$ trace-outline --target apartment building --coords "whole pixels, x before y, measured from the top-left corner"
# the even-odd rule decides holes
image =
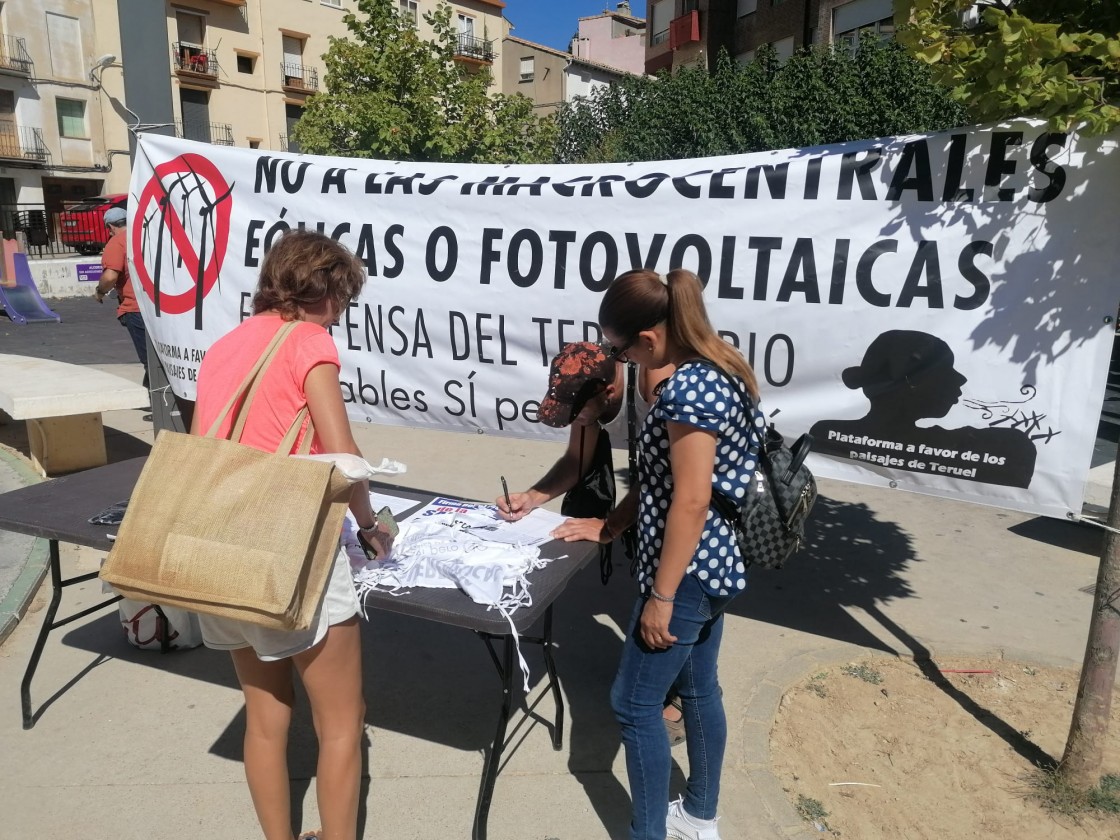
[[[501,53],[498,47],[511,27],[502,14],[506,4],[500,0],[458,0],[450,3],[452,15],[452,23],[456,30],[456,59],[469,69],[489,68],[495,82],[495,92],[503,75],[503,65]],[[424,19],[424,14],[435,10],[439,0],[398,0],[401,12],[413,20],[422,38],[430,39],[435,35]]]
[[[35,241],[50,240],[44,247],[62,251],[55,233],[58,212],[88,196],[127,192],[134,131],[156,131],[208,143],[274,150],[294,150],[290,128],[299,118],[309,96],[323,88],[325,69],[322,59],[332,36],[345,37],[344,13],[356,10],[356,0],[5,0],[0,3],[0,231],[36,229]],[[450,4],[457,31],[456,59],[470,69],[490,68],[500,80],[501,57],[496,47],[508,29],[502,0],[457,0]],[[422,35],[431,35],[422,14],[435,8],[438,0],[398,0],[399,11],[415,20]]]
[[[507,94],[520,93],[533,100],[536,114],[542,116],[555,112],[562,103],[589,96],[597,89],[611,84],[627,73],[623,70],[578,57],[571,54],[507,34],[503,42],[503,51],[506,55],[502,85],[503,92]]]
[[[573,56],[633,74],[645,74],[646,20],[633,15],[629,0],[621,0],[614,11],[605,11],[597,15],[579,17],[576,37],[571,42],[570,51]]]
[[[646,50],[646,69],[648,73],[701,63],[712,68],[721,48],[741,62],[752,61],[758,47],[772,45],[780,58],[788,57],[797,49],[807,45],[824,43],[843,44],[855,50],[861,37],[891,37],[894,31],[893,0],[651,0],[649,7],[649,44]]]
[[[87,0],[10,0],[0,3],[0,221],[7,232],[17,228],[34,232],[31,238],[39,242],[47,230],[50,212],[98,191],[114,165],[127,172],[127,144],[120,158],[107,140],[96,89],[88,76],[90,57],[96,54],[94,11]]]

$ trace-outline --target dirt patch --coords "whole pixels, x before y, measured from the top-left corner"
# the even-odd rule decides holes
[[[856,840],[955,840],[959,838],[1120,840],[1120,816],[1070,818],[1052,815],[1030,798],[1029,776],[1038,762],[1062,757],[1077,689],[1078,672],[1007,661],[954,660],[928,665],[932,679],[913,661],[872,658],[819,671],[787,692],[780,705],[771,736],[772,764],[795,806],[800,796],[819,802],[828,816],[818,819],[821,837],[839,836]],[[1120,773],[1120,702],[1113,704],[1113,717],[1105,750],[1104,773]]]

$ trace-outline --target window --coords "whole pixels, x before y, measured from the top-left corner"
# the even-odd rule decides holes
[[[207,91],[185,88],[181,87],[179,91],[181,122],[180,136],[187,139],[210,143],[213,139],[209,108],[209,95]]]
[[[294,137],[294,129],[299,120],[302,116],[303,110],[300,106],[289,103],[285,105],[285,112],[287,151],[294,152],[299,152],[300,148]]]
[[[250,149],[259,149],[261,143],[260,139],[254,139],[249,139],[248,144]]]
[[[776,53],[777,59],[780,64],[784,64],[792,55],[794,51],[794,37],[791,36],[772,43]]]
[[[457,17],[458,21],[458,28],[460,36],[470,37],[474,37],[474,18],[460,13]]]
[[[742,17],[755,12],[757,9],[757,0],[737,0],[737,16]]]
[[[672,0],[661,0],[653,3],[650,15],[652,35],[650,41],[651,46],[660,44],[668,40],[669,27],[673,11],[673,5]]]
[[[205,20],[203,16],[191,13],[177,12],[176,19],[179,41],[185,43],[199,47],[203,47],[205,43]]]
[[[86,67],[82,45],[81,25],[78,19],[64,15],[46,12],[46,33],[50,54],[51,68],[56,77],[71,79],[84,79]]]
[[[535,60],[533,56],[529,56],[520,58],[520,81],[531,81],[534,76],[534,68]]]
[[[56,109],[59,133],[62,138],[77,138],[84,139],[88,137],[86,128],[85,113],[86,103],[81,100],[75,100],[56,98]]]
[[[756,51],[752,49],[741,53],[734,58],[739,65],[744,66],[751,64],[755,59]]]
[[[861,42],[873,42],[892,39],[895,32],[893,17],[889,17],[861,27],[835,33],[833,37],[833,43],[839,48],[847,51],[854,55],[859,49]]]
[[[832,12],[833,31],[837,33],[845,32],[872,24],[877,21],[891,16],[893,11],[893,0],[854,0],[842,5],[838,5]]]
[[[254,73],[255,57],[250,55],[238,54],[236,57],[236,65],[238,73],[250,74]]]
[[[342,0],[320,0],[321,4],[329,7],[336,8],[342,8]]]
[[[682,7],[682,15],[688,14],[688,13],[699,10],[699,0],[683,0]]]
[[[418,23],[419,14],[418,9],[419,4],[417,0],[400,0],[399,5],[401,14],[410,20],[414,25]]]

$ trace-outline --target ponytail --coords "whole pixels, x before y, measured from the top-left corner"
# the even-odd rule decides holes
[[[751,367],[739,351],[716,333],[709,320],[702,296],[703,288],[696,275],[684,269],[674,269],[667,274],[668,307],[667,330],[671,338],[681,349],[709,359],[728,372],[742,378],[751,397],[757,401],[759,394],[757,380]]]
[[[752,398],[758,400],[757,380],[751,367],[737,349],[719,337],[709,321],[702,295],[703,288],[695,273],[682,269],[674,269],[664,277],[649,269],[637,269],[620,274],[609,286],[602,299],[599,312],[599,325],[621,337],[630,337],[665,321],[669,337],[684,352],[710,359],[726,371],[741,378]]]

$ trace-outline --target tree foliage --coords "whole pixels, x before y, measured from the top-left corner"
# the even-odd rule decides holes
[[[532,101],[522,95],[488,94],[492,76],[487,68],[471,73],[454,60],[456,41],[449,4],[441,2],[436,11],[423,15],[435,32],[432,40],[421,39],[411,19],[399,13],[396,0],[357,0],[357,11],[345,15],[349,37],[332,39],[324,60],[326,65],[325,90],[310,97],[292,135],[303,150],[310,153],[399,160],[526,163],[549,158],[551,149],[550,125],[534,116]]]
[[[557,158],[561,162],[595,162],[675,159],[817,145],[865,138],[944,129],[963,124],[967,115],[932,78],[930,70],[890,41],[865,45],[855,54],[828,46],[798,52],[782,65],[771,48],[763,48],[754,62],[743,67],[721,53],[714,71],[690,66],[656,78],[626,77],[614,86],[598,90],[587,99],[564,106],[558,114]]]
[[[899,19],[910,22],[899,29],[898,38],[920,59],[930,65],[937,79],[950,88],[955,99],[967,106],[974,121],[988,121],[1023,116],[1046,117],[1054,129],[1064,131],[1080,123],[1088,134],[1102,134],[1120,125],[1120,2],[1113,0],[908,0],[898,9]],[[964,15],[973,6],[980,12],[978,21]]]

